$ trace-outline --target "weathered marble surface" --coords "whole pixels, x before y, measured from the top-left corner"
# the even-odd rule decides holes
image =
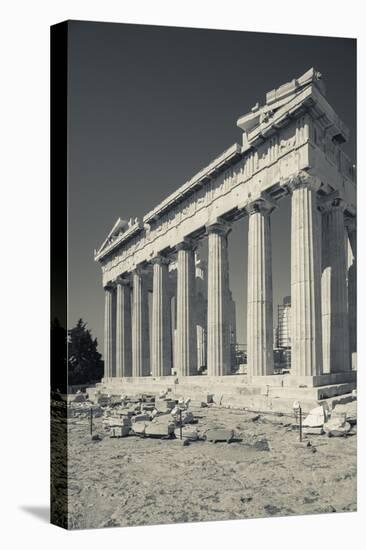
[[[355,239],[356,190],[353,166],[340,146],[348,139],[348,130],[325,98],[325,89],[318,73],[312,68],[303,75],[267,93],[265,105],[257,105],[236,122],[243,132],[242,145],[234,144],[141,219],[118,220],[94,256],[101,264],[106,295],[105,316],[105,346],[106,376],[126,375],[141,376],[170,374],[174,349],[173,367],[179,375],[188,376],[197,372],[197,367],[207,363],[209,375],[229,375],[231,367],[231,346],[235,340],[235,305],[232,301],[229,285],[227,249],[227,228],[239,218],[250,214],[248,248],[248,363],[251,376],[269,377],[273,371],[273,333],[270,210],[287,195],[291,195],[292,209],[291,242],[291,299],[292,375],[308,378],[350,370],[356,350],[356,248]],[[202,238],[208,238],[207,294],[197,292],[196,283],[200,284],[193,251]],[[150,352],[148,293],[153,290],[151,356]],[[118,283],[122,278],[132,284],[131,314],[127,295]],[[345,237],[345,219],[347,224],[351,261],[347,263]],[[170,319],[172,295],[174,299],[176,320],[172,326]],[[128,365],[128,359],[132,354],[132,370]],[[175,266],[161,262],[161,257]]]

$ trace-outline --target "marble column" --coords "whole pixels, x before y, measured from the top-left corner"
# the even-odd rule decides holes
[[[207,298],[208,302],[207,313],[207,374],[211,376],[221,376],[230,373],[230,339],[229,330],[228,307],[229,288],[227,245],[227,236],[230,230],[229,224],[222,222],[218,222],[212,224],[207,227],[208,239],[208,294]]]
[[[195,305],[196,313],[197,350],[197,368],[207,367],[206,346],[207,306],[207,292],[206,263],[198,256],[197,249],[195,255],[195,265],[196,287],[196,307]]]
[[[340,198],[331,199],[321,202],[322,220],[322,320],[323,362],[323,373],[336,373],[350,370],[349,341],[347,299],[346,249],[344,215],[345,203]]]
[[[248,253],[248,277],[247,281],[248,287],[247,310],[247,338],[248,372],[251,376],[261,376],[273,374],[273,309],[272,286],[272,264],[271,241],[270,214],[274,207],[273,203],[263,199],[259,199],[248,205],[246,209],[249,214]]]
[[[115,321],[116,307],[116,303],[115,288],[111,285],[105,286],[105,311],[104,334],[104,378],[110,378],[116,375],[115,370],[115,331],[116,325]]]
[[[302,170],[298,175],[293,177],[288,184],[291,195],[291,295],[291,374],[299,376],[315,376],[322,374],[322,332],[321,309],[321,224],[320,213],[317,206],[317,190],[320,186],[320,182]]]
[[[195,260],[193,244],[188,239],[177,246],[178,255],[177,260],[177,298],[176,303],[177,313],[176,336],[176,353],[175,362],[177,374],[181,376],[193,375],[197,373],[196,325],[195,318]]]
[[[149,319],[148,296],[148,292],[144,278],[146,276],[141,268],[137,267],[133,272],[132,312],[132,376],[137,377],[150,375]]]
[[[357,236],[356,231],[356,218],[347,217],[345,221],[346,225],[349,246],[350,250],[349,251],[350,261],[348,264],[348,282],[347,286],[348,294],[348,309],[349,343],[349,350],[352,362],[352,369],[357,369],[357,267],[356,263],[357,259],[357,244],[356,240]]]
[[[116,377],[128,377],[132,376],[132,342],[131,319],[131,295],[130,280],[120,278],[117,279],[116,292]]]
[[[153,290],[152,313],[152,376],[164,376],[171,375],[171,313],[170,296],[168,286],[168,260],[162,256],[158,256],[152,260],[153,266]]]
[[[198,369],[202,367],[206,366],[206,337],[204,325],[203,327],[201,323],[196,325],[197,341],[197,365]]]

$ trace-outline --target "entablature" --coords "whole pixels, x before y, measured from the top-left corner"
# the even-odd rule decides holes
[[[338,191],[349,206],[348,214],[355,210],[356,194],[354,179],[354,168],[341,148],[342,141],[348,138],[348,131],[322,94],[323,90],[318,84],[313,72],[303,79],[300,87],[293,83],[274,91],[267,94],[267,103],[272,109],[265,111],[257,106],[254,110],[262,114],[257,125],[247,125],[248,120],[255,120],[251,114],[246,121],[237,124],[245,129],[245,145],[234,144],[154,209],[140,219],[133,220],[118,233],[117,225],[95,255],[95,259],[101,263],[104,283],[114,279],[118,276],[133,269],[142,262],[148,262],[158,253],[170,253],[186,237],[202,238],[205,228],[219,218],[232,221],[246,215],[246,206],[264,193],[270,199],[279,201],[288,191],[283,183],[301,170],[305,170],[320,179],[327,192]]]

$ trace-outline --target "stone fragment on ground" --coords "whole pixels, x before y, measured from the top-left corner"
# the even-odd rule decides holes
[[[228,429],[210,429],[205,432],[205,434],[206,440],[214,443],[222,441],[227,441],[225,442],[230,443],[234,438],[235,437],[234,430]]]
[[[182,433],[182,438],[187,439],[191,441],[197,441],[199,438],[199,433],[197,429],[192,429],[191,427],[185,426],[181,428],[178,428],[180,427],[175,428],[175,435],[178,439]]]
[[[155,402],[155,407],[158,411],[165,412],[170,412],[175,406],[176,405],[175,400],[167,398],[157,398]]]
[[[139,421],[134,423],[132,428],[133,432],[137,435],[144,435],[145,433],[147,423],[145,422],[139,422]]]
[[[259,439],[254,442],[254,447],[256,450],[265,451],[270,451],[270,448],[268,440],[265,438],[261,438],[263,439]]]
[[[143,421],[147,422],[151,421],[151,417],[150,414],[138,414],[132,417],[132,423],[134,423],[138,421]]]
[[[356,424],[357,422],[357,402],[358,401],[354,400],[350,402],[345,404],[337,404],[334,408],[332,412],[332,417],[336,416],[345,415],[346,421],[351,424]]]
[[[351,430],[351,425],[347,422],[341,418],[337,418],[332,417],[324,426],[324,430],[329,437],[341,437],[347,435]]]
[[[145,436],[156,437],[160,437],[174,435],[174,430],[175,428],[174,423],[167,422],[163,423],[154,423],[152,422],[145,425]]]
[[[110,430],[110,437],[113,438],[118,438],[127,437],[130,433],[130,427],[128,426],[112,426]]]
[[[283,415],[265,414],[260,415],[260,420],[265,423],[269,423],[277,425],[290,426],[292,423],[292,419],[290,419],[290,417]]]
[[[324,430],[322,426],[320,427],[304,427],[303,429],[303,433],[306,435],[320,435],[324,434]]]
[[[328,416],[328,412],[322,405],[311,410],[310,411],[309,413],[305,418],[303,422],[303,426],[305,427],[309,427],[313,428],[318,427],[322,427],[323,425],[326,421]]]
[[[243,418],[243,421],[251,422],[255,422],[261,418],[262,417],[258,414],[249,412],[244,414],[242,420]]]

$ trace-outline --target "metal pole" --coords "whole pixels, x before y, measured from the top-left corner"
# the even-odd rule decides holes
[[[302,410],[300,405],[299,410],[299,422],[300,442],[302,442]]]
[[[182,441],[182,411],[183,410],[179,409],[180,423],[180,438]]]
[[[91,405],[90,410],[90,434],[92,437],[93,427],[93,409]]]

